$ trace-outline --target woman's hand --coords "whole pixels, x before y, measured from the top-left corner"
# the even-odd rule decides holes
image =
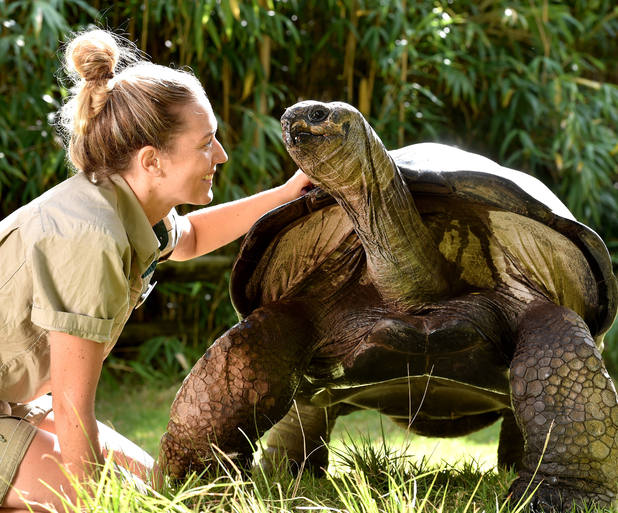
[[[260,217],[270,210],[295,199],[304,194],[314,186],[305,173],[299,169],[285,184],[246,198],[198,210],[187,215],[191,225],[190,229],[183,233],[176,247],[172,253],[169,259],[179,261],[191,259],[215,250],[245,234]]]
[[[285,191],[285,192],[289,202],[301,196],[310,190],[315,187],[308,177],[300,168],[282,187]]]

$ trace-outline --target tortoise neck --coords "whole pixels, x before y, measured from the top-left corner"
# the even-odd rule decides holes
[[[365,249],[368,275],[384,300],[403,310],[444,297],[448,293],[447,263],[423,222],[408,187],[394,162],[381,142],[370,128],[363,145],[366,151],[346,155],[346,160],[339,163],[339,167],[348,173],[344,186],[327,188],[350,218]]]

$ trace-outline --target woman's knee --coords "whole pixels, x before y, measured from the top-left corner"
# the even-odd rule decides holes
[[[9,508],[25,508],[29,506],[35,511],[39,510],[46,511],[45,505],[51,505],[57,508],[62,508],[61,500],[55,492],[62,494],[72,501],[75,496],[75,492],[61,465],[60,449],[56,436],[44,430],[37,429],[12,481],[12,485],[5,498],[2,507]]]
[[[151,477],[155,463],[152,457],[145,451],[125,437],[110,427],[101,422],[97,422],[99,433],[99,440],[103,454],[106,458],[111,452],[116,463],[125,468],[144,481],[148,481]],[[56,431],[53,410],[42,420],[38,427],[55,435]]]

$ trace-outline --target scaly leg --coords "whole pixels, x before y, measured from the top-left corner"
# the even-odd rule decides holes
[[[511,366],[511,384],[514,413],[525,439],[524,457],[519,477],[512,486],[513,498],[519,498],[532,478],[538,463],[542,460],[529,492],[542,480],[542,484],[533,500],[533,507],[548,510],[569,510],[572,504],[596,503],[605,507],[615,502],[618,491],[618,411],[616,389],[604,366],[601,356],[585,323],[577,314],[566,308],[544,303],[532,305],[522,318],[517,335],[516,351]]]
[[[219,338],[196,364],[183,383],[172,405],[167,432],[162,436],[159,462],[169,475],[181,477],[191,470],[201,470],[213,456],[212,443],[224,452],[247,458],[251,456],[251,443],[276,422],[289,410],[295,392],[311,354],[311,325],[302,315],[302,309],[293,303],[281,302],[258,309]]]

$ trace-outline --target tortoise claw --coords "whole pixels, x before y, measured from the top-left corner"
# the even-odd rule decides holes
[[[579,488],[564,485],[554,477],[541,478],[537,476],[532,480],[520,477],[514,481],[509,490],[509,500],[512,505],[518,505],[528,502],[525,511],[532,513],[564,513],[574,511],[581,512],[588,511],[591,506],[608,506],[611,500],[608,496],[606,502],[601,495],[587,493]],[[549,484],[555,482],[557,484]]]
[[[544,483],[531,482],[522,478],[517,478],[511,486],[509,492],[509,499],[512,504],[516,505],[529,501],[527,505],[527,510],[531,513],[560,513],[564,511],[562,495],[560,491]]]

